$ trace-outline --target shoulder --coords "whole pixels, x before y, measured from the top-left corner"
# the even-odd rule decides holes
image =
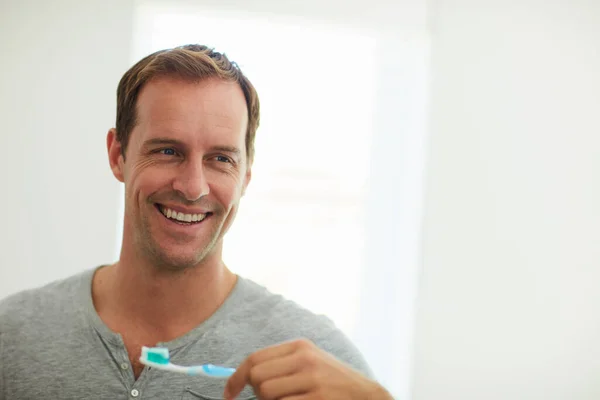
[[[262,286],[248,279],[242,280],[248,300],[243,308],[244,316],[243,320],[246,325],[247,332],[252,332],[263,347],[295,339],[304,339],[308,340],[337,358],[365,374],[372,375],[371,371],[362,355],[346,334],[339,329],[331,319],[324,315],[317,314],[279,294],[274,294]]]
[[[81,284],[86,275],[90,274],[90,270],[64,279],[55,281],[40,287],[26,290],[17,293],[0,300],[0,334],[17,333],[22,329],[32,325],[43,325],[44,321],[53,319],[58,315],[64,315],[68,314],[68,310],[76,304],[75,298],[78,294],[82,287]]]
[[[275,294],[263,286],[249,279],[240,277],[239,284],[243,293],[238,300],[236,313],[243,313],[244,318],[240,321],[254,326],[261,331],[273,328],[281,335],[286,337],[306,333],[316,333],[323,334],[332,330],[335,326],[330,319],[322,315],[315,314],[297,303],[279,294]]]

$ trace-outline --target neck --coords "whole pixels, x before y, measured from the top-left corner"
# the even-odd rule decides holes
[[[92,289],[96,308],[100,316],[114,322],[114,326],[108,325],[115,330],[123,329],[123,325],[131,324],[141,331],[146,332],[157,341],[169,341],[187,332],[203,322],[215,312],[225,300],[235,284],[237,277],[226,268],[221,259],[218,250],[212,257],[208,257],[202,264],[179,271],[162,271],[147,261],[129,254],[124,247],[119,261],[115,264],[101,269],[96,273]]]

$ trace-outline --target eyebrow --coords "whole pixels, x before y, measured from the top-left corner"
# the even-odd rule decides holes
[[[237,147],[231,146],[216,146],[212,148],[214,152],[215,151],[219,151],[233,154],[238,156],[242,153],[241,152]]]
[[[173,139],[167,138],[154,138],[148,140],[144,142],[144,146],[165,145],[175,145],[182,146],[183,144],[181,141]]]

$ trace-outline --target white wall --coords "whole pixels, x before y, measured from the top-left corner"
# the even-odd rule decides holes
[[[240,12],[274,16],[277,20],[285,16],[294,18],[307,19],[313,22],[321,21],[328,24],[335,24],[380,31],[383,29],[387,30],[407,32],[421,31],[425,24],[426,0],[370,0],[250,0],[134,0],[136,5],[158,7],[170,12],[197,10],[219,10],[227,14]]]
[[[433,69],[431,134],[424,228],[423,268],[420,289],[414,365],[413,398],[418,400],[519,399],[596,399],[600,397],[600,154],[600,1],[572,1],[438,0],[432,3],[431,24],[433,34],[432,57]]]
[[[0,163],[3,184],[0,199],[0,208],[4,210],[0,233],[3,248],[0,252],[0,298],[22,289],[35,286],[114,259],[118,197],[118,185],[110,173],[104,144],[107,130],[114,125],[117,83],[129,64],[132,12],[132,2],[121,0],[63,0],[43,1],[3,0],[0,4],[0,45],[2,62],[0,66],[0,104],[2,152]]]

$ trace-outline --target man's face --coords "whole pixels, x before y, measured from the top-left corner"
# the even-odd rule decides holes
[[[108,143],[111,166],[116,177],[125,183],[125,236],[123,245],[134,246],[136,254],[148,258],[162,269],[181,270],[196,265],[210,256],[220,257],[223,236],[233,221],[242,195],[250,179],[250,172],[245,147],[245,135],[247,123],[247,110],[244,95],[239,85],[214,78],[195,83],[172,78],[158,78],[146,84],[141,91],[137,103],[137,122],[131,134],[124,159],[119,155],[120,145],[114,137],[114,131],[109,132]]]

